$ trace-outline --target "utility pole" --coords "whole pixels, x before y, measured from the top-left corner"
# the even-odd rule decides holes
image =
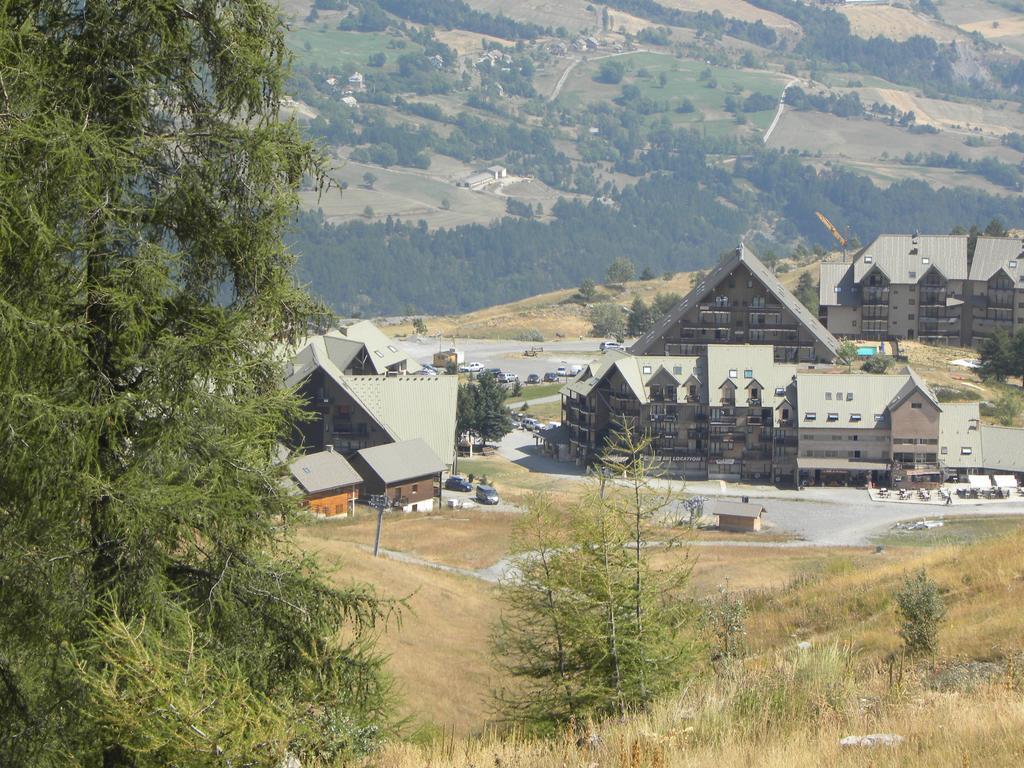
[[[370,498],[370,506],[377,511],[377,523],[373,553],[374,557],[378,556],[382,527],[383,514],[385,509],[390,506],[389,501],[386,495],[372,495]]]

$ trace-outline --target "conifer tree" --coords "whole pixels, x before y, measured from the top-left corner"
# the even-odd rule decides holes
[[[278,116],[288,54],[277,8],[264,0],[111,0],[71,3],[55,0],[10,0],[0,21],[0,539],[0,766],[280,765],[289,752],[310,767],[370,748],[387,711],[387,685],[370,634],[390,606],[363,588],[334,589],[287,537],[296,502],[283,490],[275,446],[299,411],[293,395],[282,390],[279,351],[320,323],[320,311],[291,280],[292,257],[281,245],[281,231],[296,209],[296,188],[305,173],[320,178],[318,153]]]
[[[695,653],[692,607],[684,593],[690,570],[685,560],[654,570],[649,561],[652,544],[670,545],[661,516],[675,500],[671,491],[652,487],[649,437],[636,437],[622,429],[606,462],[602,462],[594,487],[567,512],[559,515],[548,497],[534,497],[516,528],[514,569],[502,588],[503,615],[494,633],[495,662],[516,680],[495,695],[502,716],[540,731],[558,723],[643,710],[657,697],[676,688],[687,679]]]

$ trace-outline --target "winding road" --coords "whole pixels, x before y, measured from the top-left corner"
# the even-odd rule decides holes
[[[766,144],[781,118],[784,110],[786,93],[790,87],[799,82],[799,79],[794,78],[785,86],[781,94],[777,110],[772,122],[766,131],[762,139],[762,143]]]

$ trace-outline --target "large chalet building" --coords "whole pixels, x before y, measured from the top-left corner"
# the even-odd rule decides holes
[[[744,246],[740,246],[727,256],[676,305],[671,312],[635,343],[630,350],[634,355],[667,355],[676,356],[699,355],[713,344],[748,344],[771,345],[776,362],[795,363],[829,362],[837,355],[838,343],[811,312],[786,289],[765,265]]]
[[[834,335],[871,340],[912,339],[943,346],[969,346],[1001,329],[1011,334],[1024,326],[1024,242],[1019,238],[978,237],[974,251],[970,254],[967,235],[881,235],[847,262],[827,262],[820,264],[820,319]]]
[[[294,425],[290,446],[310,452],[332,449],[350,460],[359,451],[383,445],[421,439],[445,466],[451,467],[455,459],[456,408],[458,381],[456,376],[419,376],[405,374],[420,367],[404,355],[389,338],[368,322],[310,338],[292,358],[286,369],[285,385],[294,388],[305,403],[308,418]]]
[[[792,398],[796,366],[774,363],[772,347],[765,345],[708,345],[699,356],[636,356],[612,352],[587,367],[579,377],[563,388],[563,422],[569,443],[569,457],[584,465],[599,457],[612,433],[624,428],[652,437],[652,449],[665,472],[689,478],[793,482],[797,447]]]
[[[567,443],[565,456],[581,465],[593,463],[606,450],[617,430],[651,437],[650,449],[666,476],[789,484],[866,484],[910,486],[934,483],[986,467],[989,448],[1000,467],[1015,461],[996,443],[1023,444],[1024,430],[1004,440],[981,425],[978,404],[940,404],[927,385],[910,367],[889,376],[847,372],[832,365],[838,343],[745,248],[731,255],[627,353],[607,352],[561,390],[563,426],[556,434]],[[754,335],[757,343],[747,343],[762,325],[772,329],[771,339]],[[762,323],[760,314],[778,313]]]

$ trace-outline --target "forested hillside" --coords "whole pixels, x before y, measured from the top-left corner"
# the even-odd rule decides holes
[[[410,221],[328,223],[316,211],[302,215],[289,244],[301,254],[298,276],[340,313],[461,312],[575,284],[586,278],[601,279],[613,258],[623,255],[655,272],[691,270],[711,265],[723,251],[735,246],[757,220],[773,220],[780,241],[830,244],[813,212],[829,209],[865,242],[880,233],[906,231],[947,232],[956,226],[983,225],[995,216],[1008,223],[1020,217],[1020,199],[961,189],[933,189],[921,181],[907,180],[881,190],[862,176],[846,171],[817,172],[795,156],[768,150],[736,165],[735,176],[704,166],[697,177],[685,171],[664,171],[591,203],[561,201],[552,212],[557,218],[549,224],[510,215],[488,226],[472,225],[431,231]],[[657,167],[671,166],[681,153],[670,151],[658,155]]]
[[[742,240],[759,253],[787,254],[798,247],[834,245],[814,214],[819,209],[862,244],[884,231],[946,232],[999,219],[1008,227],[1024,226],[1024,67],[1015,36],[987,37],[945,21],[935,3],[869,7],[835,9],[789,0],[749,0],[708,11],[652,0],[618,0],[598,7],[581,1],[497,4],[491,0],[319,0],[295,21],[290,41],[297,57],[289,86],[309,135],[337,159],[332,175],[343,189],[318,197],[310,191],[288,242],[300,256],[296,274],[342,315],[463,312],[602,277],[611,261],[621,255],[656,274],[704,268]],[[468,190],[462,180],[491,164],[507,168],[508,178]],[[884,26],[893,13],[905,22],[903,32]]]

